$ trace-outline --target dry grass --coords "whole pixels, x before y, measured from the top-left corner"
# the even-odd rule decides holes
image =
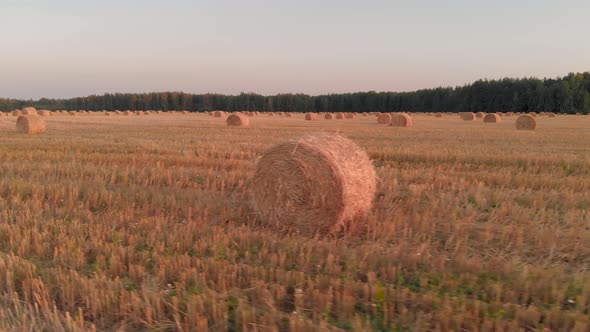
[[[68,331],[83,330],[267,330],[297,331],[354,330],[410,331],[419,330],[556,330],[587,331],[590,299],[590,159],[588,152],[590,116],[538,117],[535,134],[515,130],[515,116],[491,126],[450,116],[442,118],[413,114],[413,126],[401,131],[377,124],[373,117],[361,117],[348,121],[305,121],[303,115],[252,118],[249,131],[230,129],[223,120],[205,115],[164,113],[143,117],[88,115],[75,117],[57,116],[47,118],[48,133],[23,137],[14,131],[16,117],[0,117],[0,260],[0,330]],[[258,225],[249,197],[256,157],[276,143],[314,131],[340,132],[367,150],[376,167],[379,180],[373,214],[362,223],[361,233],[340,238],[305,238],[279,235]]]

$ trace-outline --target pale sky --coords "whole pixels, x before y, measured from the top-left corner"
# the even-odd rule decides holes
[[[253,92],[268,94],[293,92],[316,94],[363,91],[407,91],[424,88],[461,85],[482,78],[523,77],[553,77],[590,69],[590,0],[485,0],[382,0],[301,0],[295,1],[231,0],[0,0],[0,97],[23,98],[63,98],[110,92],[143,92],[182,91],[192,93],[227,93]]]

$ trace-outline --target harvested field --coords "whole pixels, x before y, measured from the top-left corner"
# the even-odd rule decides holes
[[[307,331],[524,330],[588,330],[590,309],[590,116],[538,116],[535,132],[515,130],[516,115],[492,125],[448,115],[441,118],[412,113],[412,126],[399,131],[377,123],[374,116],[358,116],[347,121],[304,121],[304,115],[251,117],[249,130],[228,127],[225,119],[198,113],[165,113],[146,116],[107,116],[93,112],[79,116],[46,116],[47,133],[40,135],[22,135],[15,131],[16,116],[0,117],[0,276],[0,330],[174,330],[223,331],[256,330]],[[277,143],[319,131],[342,134],[366,151],[377,171],[377,191],[371,213],[345,235],[310,237],[279,233],[261,223],[250,198],[257,157]]]

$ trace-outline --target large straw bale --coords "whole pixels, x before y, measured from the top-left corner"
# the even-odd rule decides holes
[[[484,116],[483,121],[485,123],[497,123],[501,122],[501,116],[496,113],[488,113]]]
[[[516,123],[516,129],[521,130],[535,130],[536,126],[536,122],[535,118],[530,115],[526,114],[528,115],[522,115],[517,118]]]
[[[31,134],[37,134],[44,133],[46,130],[45,120],[38,115],[22,115],[17,118],[16,125],[17,131],[22,133]]]
[[[253,180],[253,194],[256,208],[264,224],[283,230],[309,236],[337,231],[348,226],[358,217],[367,213],[371,208],[376,188],[376,176],[374,168],[366,152],[353,142],[337,134],[316,133],[273,146],[259,158]]]
[[[405,113],[397,113],[392,115],[392,120],[391,118],[390,126],[401,127],[408,127],[412,126],[413,122],[411,116]]]
[[[232,114],[227,117],[226,122],[228,126],[235,126],[248,127],[249,125],[249,120],[248,116],[242,113],[237,112]]]

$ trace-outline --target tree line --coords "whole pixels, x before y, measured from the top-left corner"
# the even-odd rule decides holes
[[[121,93],[97,95],[67,99],[46,99],[32,100],[0,99],[0,110],[8,111],[28,106],[33,106],[39,109],[58,110],[88,110],[92,111],[109,110],[177,110],[200,111],[222,110],[229,111],[279,111],[302,112],[398,112],[402,111],[419,112],[544,112],[567,113],[590,113],[590,72],[571,73],[564,77],[539,79],[535,78],[488,80],[480,80],[463,86],[423,89],[411,92],[363,92],[312,96],[304,94],[279,94],[271,96],[265,96],[253,93],[242,93],[238,95],[208,94],[194,94],[178,92],[144,93],[140,94],[128,93]]]

